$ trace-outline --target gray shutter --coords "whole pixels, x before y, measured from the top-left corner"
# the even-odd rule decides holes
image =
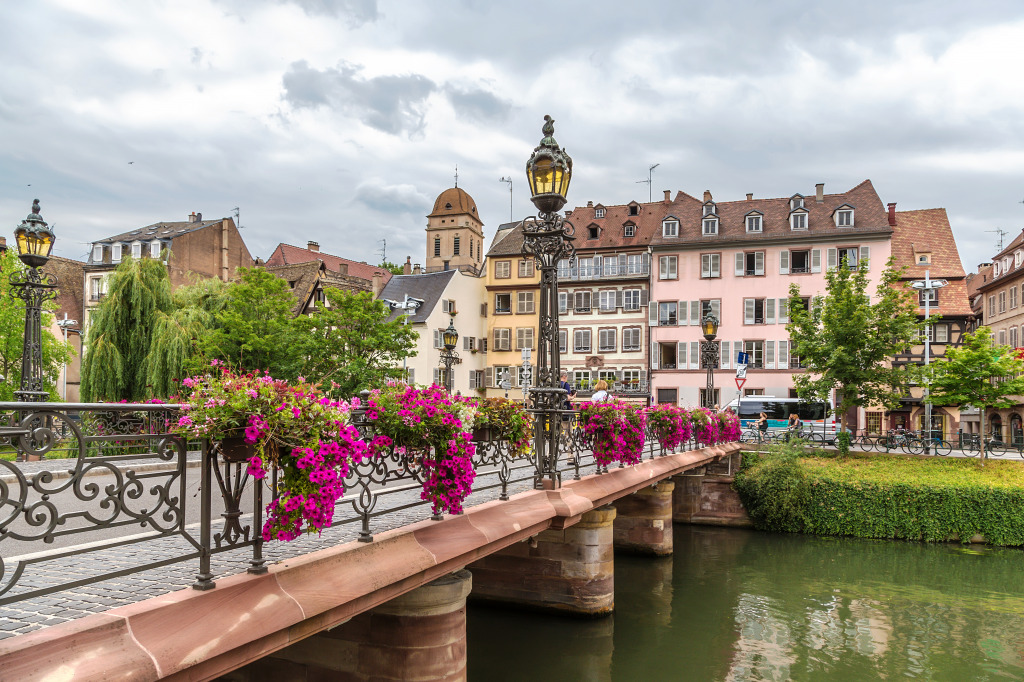
[[[438,368],[433,368],[433,379],[432,383],[435,384],[440,384],[440,369]]]
[[[699,300],[697,301],[690,301],[690,325],[700,325],[701,321],[700,316],[701,305]]]
[[[765,275],[765,252],[761,251],[755,252],[755,275]]]
[[[615,290],[615,308],[623,308],[623,297],[624,295],[623,290]]]
[[[734,273],[736,277],[744,276],[745,272],[745,254],[742,252],[737,252],[735,255],[735,271]]]
[[[860,246],[860,260],[865,262],[864,266],[866,270],[870,269],[870,246]]]
[[[780,298],[778,301],[778,321],[780,324],[789,323],[788,308],[788,298]]]
[[[744,299],[744,324],[749,325],[754,324],[755,306],[755,299]]]
[[[775,341],[770,340],[765,342],[765,364],[767,369],[775,369]]]
[[[788,340],[780,340],[778,343],[778,352],[777,365],[779,369],[788,369],[789,359],[789,352],[788,350],[789,344]]]
[[[677,369],[686,369],[686,342],[677,342]]]
[[[679,325],[689,325],[688,310],[688,301],[677,301],[677,317]]]
[[[659,343],[652,341],[651,343],[651,347],[650,366],[653,371],[659,369]]]
[[[652,302],[649,307],[649,326],[658,326],[659,322],[659,306],[656,302]]]
[[[644,252],[642,255],[643,270],[643,274],[649,274],[651,267],[651,254]]]
[[[780,250],[780,274],[789,274],[790,264],[790,254],[789,250]]]
[[[640,305],[641,307],[649,305],[650,302],[649,297],[649,291],[645,289],[640,289]]]
[[[775,306],[776,300],[773,298],[765,299],[765,324],[775,324]]]
[[[820,249],[811,249],[811,273],[821,273],[821,253]]]
[[[722,322],[721,309],[721,299],[715,299],[710,302],[711,311],[714,316],[718,319],[720,323]]]
[[[690,354],[689,367],[692,369],[699,369],[699,356],[700,352],[699,347],[699,342],[693,340],[690,344]]]
[[[720,367],[726,369],[730,368],[731,364],[730,353],[730,343],[727,341],[722,341],[720,345]]]
[[[837,268],[838,258],[838,252],[837,248],[827,248],[827,270],[831,270]]]

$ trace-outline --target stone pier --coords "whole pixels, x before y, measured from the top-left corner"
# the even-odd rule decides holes
[[[287,680],[343,680],[347,682],[415,680],[425,682],[453,682],[466,680],[466,599],[473,581],[469,571],[461,570],[437,579],[404,595],[397,597],[334,628],[309,637],[256,662],[220,678],[226,682],[283,682]]]
[[[468,567],[473,573],[473,599],[585,616],[600,616],[610,614],[614,606],[614,570],[613,525],[616,515],[616,507],[605,506],[582,514],[580,521],[564,529],[544,531],[530,539],[508,547],[475,562]]]
[[[614,550],[637,554],[659,556],[667,556],[673,552],[673,492],[676,484],[671,481],[663,481],[615,501],[617,513],[614,523]]]
[[[703,525],[715,525],[737,527],[751,527],[752,523],[732,485],[735,474],[740,465],[741,452],[737,451],[717,462],[696,468],[670,478],[675,484],[675,491],[672,500],[672,517],[675,522]]]

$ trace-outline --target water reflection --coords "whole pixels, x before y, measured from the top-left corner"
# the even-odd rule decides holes
[[[475,604],[470,610],[469,665],[471,679],[588,680],[863,680],[900,678],[966,680],[1024,679],[1024,579],[1019,571],[1024,554],[1018,549],[992,549],[766,534],[741,530],[677,526],[673,559],[616,557],[616,615],[591,623],[532,613],[499,612]]]

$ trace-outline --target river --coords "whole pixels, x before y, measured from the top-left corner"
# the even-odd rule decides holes
[[[520,680],[531,682],[590,680],[636,681],[807,680],[837,682],[886,679],[971,681],[1024,679],[1024,550],[772,534],[745,530],[679,525],[675,526],[675,556],[661,559],[615,556],[615,615],[590,621],[545,614],[507,610],[470,602],[468,617],[468,661],[470,681]]]

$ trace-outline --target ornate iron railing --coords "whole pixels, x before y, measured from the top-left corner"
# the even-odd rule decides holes
[[[239,569],[258,574],[267,571],[262,534],[265,504],[278,484],[275,475],[261,481],[250,480],[245,463],[225,463],[216,444],[207,441],[188,443],[168,430],[180,406],[155,404],[0,403],[0,491],[0,606],[184,561],[197,560],[196,590],[215,587],[211,558],[219,553],[239,550]],[[382,456],[353,465],[345,482],[345,494],[337,504],[332,525],[359,524],[358,540],[371,542],[377,517],[428,504],[417,495],[400,495],[423,487],[422,454],[395,445]],[[492,489],[505,501],[515,485],[524,490],[538,479],[540,470],[533,448],[519,456],[508,442],[487,437],[478,441],[473,463],[478,475],[473,494]],[[595,463],[576,412],[563,412],[558,470],[571,478],[606,471]],[[374,435],[371,423],[359,408],[351,413],[353,424],[367,437]],[[649,432],[643,454],[647,459],[668,453]],[[87,562],[94,570],[82,570]]]

